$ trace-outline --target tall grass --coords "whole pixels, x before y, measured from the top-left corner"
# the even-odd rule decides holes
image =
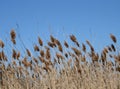
[[[97,53],[91,43],[87,40],[86,39],[86,43],[79,43],[74,35],[70,35],[70,39],[74,44],[73,46],[66,42],[65,40],[63,44],[57,39],[51,35],[50,34],[50,39],[46,46],[45,44],[44,44],[42,39],[38,36],[38,44],[33,45],[34,53],[31,52],[30,49],[26,48],[25,49],[26,54],[23,56],[21,56],[21,51],[14,47],[11,48],[10,53],[11,54],[6,54],[5,51],[4,47],[9,44],[5,44],[1,39],[0,42],[0,64],[1,62],[0,71],[0,88],[3,89],[120,89],[120,55],[119,50],[115,47],[118,46],[116,37],[112,34],[110,34],[110,37],[113,42],[105,47],[103,49],[101,53]],[[15,46],[17,45],[16,40],[17,35],[16,34],[15,30],[11,30],[10,35],[10,39],[13,45]],[[89,46],[90,50],[87,49]]]

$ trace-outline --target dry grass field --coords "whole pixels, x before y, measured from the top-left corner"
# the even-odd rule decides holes
[[[13,45],[8,51],[12,54],[6,54],[5,46],[10,44],[5,44],[1,38],[0,41],[0,88],[3,89],[120,89],[120,53],[119,46],[117,43],[117,38],[112,34],[109,35],[111,36],[107,39],[111,39],[111,44],[107,45],[103,49],[100,53],[97,53],[92,45],[87,39],[85,43],[79,43],[74,35],[70,35],[69,37],[73,45],[71,45],[66,41],[63,43],[51,35],[50,34],[50,39],[47,43],[46,45],[45,45],[43,40],[39,37],[38,36],[37,43],[33,45],[34,53],[29,50],[31,49],[24,48],[25,53],[26,54],[22,55],[21,51],[16,48],[17,43],[16,40],[17,35],[15,31],[16,30],[11,30],[10,35],[11,45]]]

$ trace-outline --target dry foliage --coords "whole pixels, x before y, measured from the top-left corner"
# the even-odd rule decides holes
[[[119,51],[116,47],[117,40],[115,36],[111,34],[110,33],[110,37],[113,41],[113,43],[107,46],[103,49],[101,53],[97,53],[91,43],[87,40],[86,41],[87,45],[90,47],[90,51],[88,51],[85,44],[81,42],[82,46],[81,48],[79,43],[74,35],[70,35],[70,37],[71,41],[75,43],[77,46],[69,46],[71,45],[66,42],[68,41],[64,41],[63,46],[60,41],[51,35],[50,40],[47,44],[43,46],[43,42],[41,38],[39,36],[38,39],[39,46],[38,44],[34,45],[34,53],[32,53],[31,49],[25,49],[25,53],[23,56],[21,51],[15,48],[11,48],[11,50],[6,50],[11,52],[10,53],[12,54],[6,54],[5,49],[2,48],[9,44],[4,44],[2,40],[0,40],[0,70],[0,88],[3,89],[120,89],[120,55]],[[16,34],[14,30],[13,29],[10,33],[11,37],[11,40],[15,47],[16,43],[15,42]],[[54,53],[53,51],[54,48]]]

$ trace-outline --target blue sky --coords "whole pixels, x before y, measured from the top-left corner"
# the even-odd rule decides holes
[[[5,40],[8,36],[9,38],[9,32],[12,28],[17,29],[27,48],[31,48],[34,42],[37,43],[37,37],[38,35],[43,39],[46,41],[50,40],[48,39],[50,34],[54,35],[55,37],[61,40],[67,40],[69,39],[69,35],[72,34],[76,35],[76,36],[78,40],[79,41],[84,43],[86,39],[90,40],[90,41],[94,46],[97,50],[101,50],[104,46],[109,44],[111,41],[108,34],[112,33],[118,38],[118,42],[119,44],[120,32],[120,0],[0,0],[0,39],[4,39]],[[19,28],[15,25],[18,24]]]

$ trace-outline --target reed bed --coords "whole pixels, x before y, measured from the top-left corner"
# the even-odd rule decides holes
[[[120,89],[120,50],[118,49],[117,38],[112,34],[110,34],[111,44],[104,47],[102,51],[99,53],[97,53],[92,45],[87,39],[85,43],[79,43],[74,35],[70,35],[70,39],[73,44],[73,45],[69,44],[66,40],[63,44],[57,39],[51,35],[50,36],[50,40],[49,40],[46,45],[43,40],[38,36],[37,43],[33,45],[34,52],[30,52],[32,51],[26,47],[24,49],[24,56],[22,52],[16,48],[17,43],[16,39],[17,35],[14,29],[10,31],[10,39],[11,43],[9,44],[5,44],[3,40],[1,38],[0,41],[0,88],[3,89]],[[6,45],[12,45],[14,46],[10,46],[11,48],[7,50],[11,54],[7,54],[5,49]]]

